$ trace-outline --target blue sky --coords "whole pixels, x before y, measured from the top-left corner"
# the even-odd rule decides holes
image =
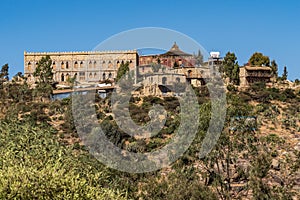
[[[0,0],[0,11],[0,65],[9,63],[11,76],[23,70],[23,51],[89,51],[102,41],[115,34],[130,29],[144,27],[160,27],[172,29],[183,33],[193,38],[208,51],[220,51],[223,56],[229,51],[235,52],[240,64],[244,64],[254,52],[258,51],[276,60],[279,65],[279,74],[281,74],[285,64],[288,68],[289,80],[300,78],[300,65],[298,61],[300,57],[300,1],[296,0],[285,1],[281,0],[217,0],[195,1],[187,0],[183,1],[153,0],[149,1],[141,0],[113,1],[85,0],[62,1],[56,0]]]

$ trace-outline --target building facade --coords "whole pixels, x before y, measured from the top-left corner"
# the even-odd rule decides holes
[[[190,67],[195,65],[195,59],[193,55],[182,51],[176,43],[176,41],[171,48],[171,49],[165,53],[161,54],[153,55],[140,56],[140,64],[141,66],[145,65],[156,64],[161,64],[170,67]]]
[[[128,62],[130,69],[134,69],[139,63],[139,58],[138,54],[136,50],[129,50],[127,51],[107,51],[99,52],[101,51],[87,52],[48,52],[42,53],[24,52],[24,71],[25,77],[27,77],[29,82],[34,82],[33,74],[37,65],[38,61],[44,56],[49,55],[52,61],[52,66],[54,75],[53,76],[54,81],[61,83],[66,82],[69,78],[76,77],[76,81],[83,83],[104,81],[105,80],[111,80],[113,81],[116,77],[118,68],[120,67],[121,63],[125,63]]]
[[[260,66],[253,66],[247,65],[242,67],[241,66],[239,75],[240,77],[240,86],[243,87],[247,87],[254,83],[259,82],[263,82],[267,83],[271,82],[272,75],[272,71],[270,67]]]

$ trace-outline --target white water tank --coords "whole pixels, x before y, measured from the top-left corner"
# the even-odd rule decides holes
[[[210,57],[213,58],[220,58],[220,52],[210,52]]]

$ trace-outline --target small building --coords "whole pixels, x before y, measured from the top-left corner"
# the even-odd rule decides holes
[[[161,64],[170,67],[190,67],[195,65],[195,59],[193,55],[185,52],[181,50],[177,44],[175,42],[169,51],[166,52],[166,53],[154,55],[150,55],[140,56],[139,58],[139,62],[140,66],[154,64]]]
[[[264,82],[266,83],[271,82],[272,75],[272,71],[270,67],[260,66],[254,66],[246,65],[242,67],[241,66],[239,75],[240,77],[240,85],[241,87],[245,87],[249,86],[254,83],[259,82]]]

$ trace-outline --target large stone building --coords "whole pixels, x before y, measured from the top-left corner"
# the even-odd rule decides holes
[[[101,51],[87,52],[50,52],[40,53],[24,52],[24,73],[27,78],[28,76],[28,81],[34,82],[33,73],[37,65],[38,61],[44,56],[49,55],[52,61],[52,65],[54,76],[54,81],[61,83],[66,81],[72,77],[76,77],[76,80],[82,83],[94,82],[98,82],[102,80],[115,80],[119,66],[123,63],[129,62],[130,69],[134,69],[139,63],[139,58],[138,54],[136,50],[129,50],[127,51],[107,51],[99,52]]]

